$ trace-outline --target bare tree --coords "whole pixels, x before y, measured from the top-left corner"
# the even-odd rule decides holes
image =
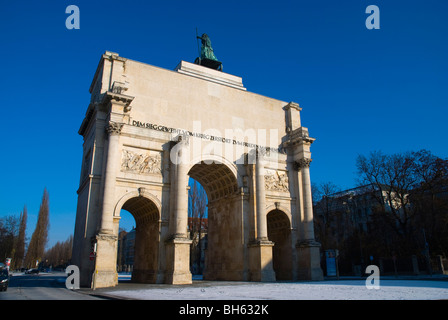
[[[415,229],[416,235],[420,243],[430,244],[432,252],[448,256],[448,160],[432,155],[428,150],[422,150],[415,153],[416,157],[416,175],[418,179],[418,185],[411,191],[410,196],[412,207],[416,214]]]
[[[391,228],[400,236],[402,235],[406,237],[411,232],[410,227],[410,222],[413,217],[413,213],[410,209],[409,191],[416,186],[417,180],[415,173],[415,153],[410,152],[386,155],[379,151],[376,151],[371,153],[369,158],[361,155],[357,157],[357,165],[360,181],[362,185],[366,185],[371,188],[371,193],[380,205],[385,218]]]
[[[368,157],[362,155],[358,156],[356,165],[358,170],[360,185],[368,185],[371,189],[371,195],[377,200],[379,207],[375,212],[373,221],[381,235],[388,243],[393,243],[396,250],[406,254],[413,253],[420,240],[418,235],[422,233],[422,226],[428,228],[428,233],[439,234],[435,231],[437,225],[448,224],[447,214],[440,202],[446,203],[448,175],[448,162],[433,155],[424,149],[416,152],[409,152],[386,155],[379,151],[372,152]]]
[[[315,207],[314,205],[316,236],[322,245],[323,248],[338,247],[338,239],[333,237],[332,226],[334,227],[337,222],[337,215],[335,206],[337,205],[337,200],[332,195],[341,190],[340,188],[332,182],[323,182],[318,185],[314,185],[313,192],[313,197],[315,197]]]
[[[52,247],[46,251],[44,255],[44,259],[46,266],[60,267],[64,267],[69,264],[72,256],[73,236],[71,235],[66,241],[62,242],[58,242]]]
[[[0,219],[0,262],[5,262],[6,258],[11,258],[14,256],[15,248],[15,244],[17,237],[19,222],[18,218],[14,215],[10,215]]]

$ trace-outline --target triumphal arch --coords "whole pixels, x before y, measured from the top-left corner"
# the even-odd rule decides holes
[[[190,240],[187,233],[188,205],[188,182],[189,176],[201,183],[208,195],[208,243],[205,256],[204,279],[252,281],[301,280],[322,280],[319,246],[314,237],[311,187],[310,182],[311,145],[315,139],[310,137],[307,129],[301,125],[300,114],[301,109],[297,103],[280,101],[247,91],[241,78],[202,64],[181,61],[173,71],[128,59],[107,51],[101,58],[90,87],[91,100],[79,130],[84,139],[81,175],[79,189],[72,263],[80,268],[81,285],[98,288],[117,285],[117,243],[121,209],[127,210],[135,217],[136,231],[133,281],[149,283],[186,284],[193,282],[190,267]]]

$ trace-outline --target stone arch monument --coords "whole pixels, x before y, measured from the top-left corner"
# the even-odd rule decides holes
[[[129,211],[136,220],[136,242],[133,281],[149,283],[187,284],[193,282],[189,268],[190,240],[187,233],[188,191],[188,178],[192,177],[201,183],[208,195],[208,245],[205,259],[204,278],[212,280],[272,281],[278,279],[301,280],[322,280],[319,245],[314,238],[312,203],[309,167],[311,162],[310,146],[315,139],[309,136],[307,128],[301,126],[299,104],[281,101],[246,91],[242,78],[182,60],[174,70],[167,70],[121,57],[117,53],[107,52],[101,57],[90,88],[91,100],[79,130],[84,139],[72,262],[80,268],[81,285],[96,288],[113,286],[118,283],[116,267],[118,230],[121,209]]]

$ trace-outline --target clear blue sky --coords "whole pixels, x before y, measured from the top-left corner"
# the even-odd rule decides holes
[[[0,129],[2,141],[0,200],[0,216],[19,214],[26,203],[29,212],[28,237],[32,234],[44,187],[48,189],[50,196],[50,224],[49,245],[67,239],[74,229],[83,140],[77,133],[89,102],[89,87],[101,55],[106,50],[117,52],[124,57],[172,70],[180,60],[193,61],[197,55],[195,27],[210,35],[216,56],[224,63],[224,71],[242,77],[247,90],[282,100],[298,102],[302,108],[302,123],[317,140],[312,147],[313,159],[311,175],[313,182],[331,181],[342,188],[355,187],[355,161],[358,154],[367,154],[374,149],[389,153],[425,148],[445,159],[448,155],[447,128],[448,58],[448,0],[391,1],[378,0],[312,1],[120,1],[40,0],[36,1],[2,1],[0,8],[1,71],[0,79],[2,122]],[[80,8],[80,30],[69,30],[65,28],[66,7],[73,4]],[[369,30],[365,27],[366,7],[372,4],[380,8],[380,30]]]

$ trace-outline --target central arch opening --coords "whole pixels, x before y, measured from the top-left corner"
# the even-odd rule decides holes
[[[159,219],[160,215],[159,210],[152,200],[139,195],[128,200],[123,204],[122,209],[130,213],[135,218],[135,228],[131,230],[128,234],[127,244],[123,244],[122,250],[131,250],[132,260],[131,258],[132,265],[130,269],[132,272],[131,281],[143,283],[155,283],[157,279],[158,265],[158,257],[160,237],[159,228]],[[129,253],[121,252],[125,255]]]
[[[205,250],[207,246],[208,232],[208,201],[206,192],[201,184],[197,181],[190,177],[189,179],[188,202],[188,230],[190,238],[192,242],[190,249],[190,270],[194,279],[201,279],[203,274],[205,258]]]
[[[237,193],[238,187],[236,176],[228,166],[224,164],[215,162],[210,164],[201,162],[194,165],[188,173],[191,178],[199,182],[205,190],[208,199],[207,238],[204,254],[205,255],[203,271],[203,279],[210,280],[242,280],[244,267],[242,232],[242,212],[240,206],[238,206],[239,200]]]

